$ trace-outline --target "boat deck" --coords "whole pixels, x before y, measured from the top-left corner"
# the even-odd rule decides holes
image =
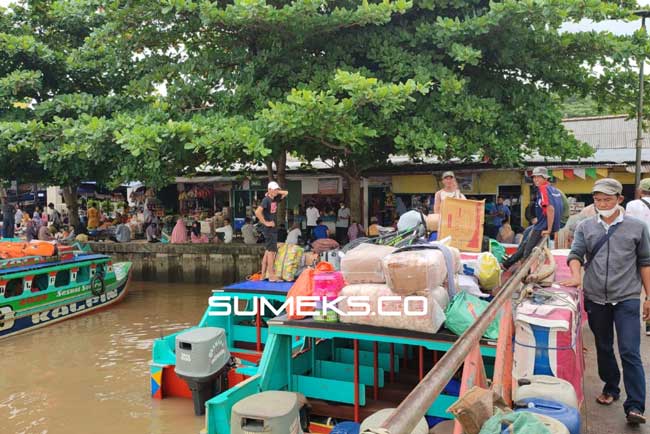
[[[398,342],[409,345],[421,345],[431,350],[446,351],[458,340],[458,336],[444,327],[434,334],[415,331],[358,324],[336,323],[316,321],[312,319],[288,320],[284,314],[267,322],[271,333],[296,336],[321,338],[325,339],[338,338],[368,340],[379,342]],[[496,340],[482,339],[480,343],[482,356],[496,356]]]

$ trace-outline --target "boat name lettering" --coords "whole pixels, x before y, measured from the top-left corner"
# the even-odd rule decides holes
[[[103,304],[108,301],[117,297],[118,295],[117,291],[113,290],[99,296],[92,297],[81,301],[61,306],[45,311],[38,313],[32,315],[32,322],[34,325],[38,324],[79,312],[83,310],[92,308],[98,305]]]
[[[57,291],[57,297],[65,296],[78,293],[83,292],[90,289],[90,285],[86,284],[88,285],[84,285],[64,290]]]
[[[210,309],[207,315],[214,316],[230,316],[233,312],[235,316],[265,315],[269,311],[271,315],[278,316],[286,312],[294,312],[298,315],[303,316],[326,315],[329,310],[340,316],[422,316],[428,315],[428,299],[423,296],[381,296],[377,298],[376,303],[371,300],[369,296],[340,296],[334,299],[328,299],[328,297],[306,296],[301,296],[289,298],[280,306],[276,307],[272,301],[262,296],[253,296],[252,301],[252,310],[240,309],[240,300],[245,306],[250,299],[237,296],[215,295],[209,298]],[[346,313],[336,306],[343,301],[347,301],[348,309]],[[316,312],[317,301],[323,306]],[[373,313],[372,306],[377,305],[377,311]]]

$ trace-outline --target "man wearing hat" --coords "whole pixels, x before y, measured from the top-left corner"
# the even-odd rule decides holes
[[[278,281],[275,273],[274,266],[275,257],[277,252],[278,232],[276,217],[278,203],[284,199],[288,195],[287,191],[281,190],[277,182],[273,181],[268,184],[268,190],[260,205],[256,210],[255,214],[259,221],[264,226],[262,231],[265,241],[265,253],[262,262],[262,276],[266,278],[267,274],[270,282]]]
[[[640,294],[644,293],[643,310],[643,320],[650,318],[650,302],[647,295],[650,290],[650,233],[646,224],[640,220],[623,213],[618,206],[623,200],[621,183],[614,179],[606,178],[597,181],[593,188],[594,203],[597,215],[581,222],[575,232],[571,250],[567,260],[571,270],[571,279],[560,284],[567,286],[582,286],[584,290],[585,309],[588,315],[589,324],[595,338],[599,376],[604,383],[603,392],[595,399],[600,405],[610,405],[620,397],[619,383],[621,375],[613,349],[614,329],[618,338],[618,347],[623,369],[623,380],[627,397],[623,405],[628,423],[633,424],[645,423],[645,377],[640,352]],[[584,268],[584,282],[581,281],[581,268]]]
[[[626,205],[626,215],[637,218],[646,223],[650,231],[650,178],[647,178],[640,181],[638,192],[640,199],[631,201]],[[646,321],[645,328],[647,336],[650,336],[650,321]]]
[[[517,250],[517,252],[503,262],[503,266],[506,270],[521,259],[529,256],[542,237],[548,235],[550,239],[560,228],[561,218],[563,211],[562,195],[558,189],[551,185],[548,181],[548,170],[544,167],[538,167],[533,170],[532,176],[532,180],[538,191],[537,198],[534,209],[536,221],[528,233],[525,246]]]
[[[439,190],[435,195],[434,204],[434,214],[439,214],[441,211],[442,202],[447,198],[466,199],[459,189],[454,173],[451,171],[445,171],[442,176],[443,189]]]

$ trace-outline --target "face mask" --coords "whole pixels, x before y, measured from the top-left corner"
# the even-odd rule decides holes
[[[601,210],[599,209],[597,210],[599,215],[604,218],[608,218],[612,216],[617,210],[617,206],[609,210]]]

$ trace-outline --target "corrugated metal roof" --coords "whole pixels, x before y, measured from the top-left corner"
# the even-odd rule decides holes
[[[635,147],[636,139],[636,130],[637,128],[635,119],[628,119],[626,115],[618,115],[616,116],[607,116],[565,119],[563,123],[566,128],[573,133],[576,138],[589,144],[595,149],[627,149]],[[650,135],[646,132],[644,132],[643,148],[650,148]]]

